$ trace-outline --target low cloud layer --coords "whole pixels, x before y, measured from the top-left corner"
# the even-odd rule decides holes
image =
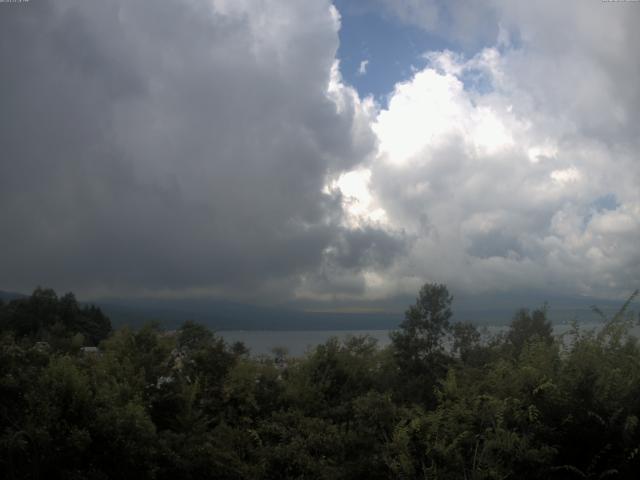
[[[364,98],[342,80],[336,56],[341,15],[328,1],[228,0],[131,2],[33,1],[0,8],[0,60],[2,67],[0,133],[0,289],[29,290],[38,283],[87,295],[214,295],[258,301],[380,299],[414,293],[422,281],[446,281],[454,290],[473,293],[531,290],[616,297],[640,285],[640,89],[640,58],[634,48],[640,41],[640,6],[631,2],[488,2],[482,6],[465,2],[377,2],[387,15],[446,38],[461,50],[426,52],[427,66],[391,92],[386,107]]]

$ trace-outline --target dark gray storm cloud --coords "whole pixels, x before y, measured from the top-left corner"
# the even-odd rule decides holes
[[[373,153],[377,141],[359,111],[358,98],[339,82],[328,95],[337,42],[338,18],[328,2],[205,2],[158,0],[151,2],[121,1],[34,1],[0,9],[0,156],[0,286],[27,290],[38,283],[95,294],[204,291],[236,295],[244,293],[282,295],[296,286],[302,275],[316,274],[328,262],[357,276],[370,262],[387,265],[401,248],[401,240],[376,228],[346,228],[339,196],[325,189],[329,177],[360,163]]]

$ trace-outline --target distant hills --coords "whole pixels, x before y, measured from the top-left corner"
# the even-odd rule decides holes
[[[6,301],[10,301],[15,299],[24,298],[28,295],[23,294],[14,292],[9,292],[0,290],[0,300]]]
[[[158,321],[167,328],[175,328],[187,320],[196,321],[216,330],[371,330],[396,328],[402,319],[402,314],[374,313],[312,312],[285,308],[251,305],[231,302],[204,300],[182,300],[115,299],[96,302],[111,319],[114,326],[127,324],[133,326],[152,320]]]
[[[391,312],[380,313],[376,312],[328,311],[309,311],[298,305],[293,307],[280,307],[253,305],[235,302],[206,299],[166,299],[113,298],[88,302],[99,306],[110,318],[114,327],[126,325],[138,327],[150,321],[157,321],[166,329],[178,328],[183,322],[190,320],[203,324],[215,330],[270,330],[274,331],[297,330],[301,331],[322,330],[385,330],[397,328],[404,316],[404,311],[414,300],[409,298],[394,302]],[[544,297],[537,298],[533,295],[502,294],[498,295],[461,296],[453,300],[454,321],[470,321],[478,325],[507,325],[515,312],[519,307],[538,308],[545,302]],[[622,305],[623,301],[598,300],[582,297],[558,297],[549,299],[549,319],[554,323],[566,323],[574,319],[583,322],[596,322],[600,319],[591,311],[591,305],[596,304],[609,315]],[[16,292],[0,291],[0,299],[7,301],[27,296]]]
[[[123,325],[137,326],[151,320],[159,321],[166,328],[175,328],[187,320],[197,321],[215,330],[382,330],[397,328],[403,319],[405,309],[416,300],[407,298],[397,302],[383,313],[373,312],[329,311],[309,311],[298,305],[294,307],[279,307],[255,305],[208,299],[121,299],[106,299],[96,302],[111,319],[114,326]],[[532,295],[502,294],[453,297],[454,321],[470,321],[479,325],[507,325],[518,308],[526,307],[531,309],[541,307],[547,300],[549,305],[549,318],[554,324],[568,323],[574,319],[586,323],[599,322],[599,318],[590,307],[595,304],[607,314],[612,314],[623,304],[622,300],[614,301],[589,298],[560,296],[552,298]]]

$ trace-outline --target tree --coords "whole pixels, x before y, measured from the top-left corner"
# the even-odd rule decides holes
[[[547,320],[547,308],[545,304],[542,308],[534,310],[531,314],[527,309],[521,309],[517,311],[510,325],[507,335],[507,341],[513,346],[515,355],[519,355],[526,344],[532,341],[542,341],[546,343],[553,343],[552,327],[551,323]]]
[[[405,313],[405,320],[400,324],[401,332],[392,332],[392,340],[401,355],[409,360],[416,361],[423,360],[435,351],[441,350],[443,337],[450,329],[449,320],[452,316],[451,305],[453,299],[445,285],[428,283],[423,286],[415,303]]]
[[[97,307],[92,305],[80,307],[73,293],[68,293],[59,298],[52,289],[45,289],[38,287],[30,297],[14,299],[0,310],[0,330],[10,330],[19,338],[27,337],[31,339],[45,340],[52,343],[59,350],[67,350],[70,346],[70,339],[79,333],[91,345],[96,345],[101,341],[107,338],[112,329],[110,319]]]
[[[452,326],[453,342],[452,349],[453,353],[457,355],[464,364],[469,363],[480,364],[485,356],[480,354],[484,352],[480,343],[481,339],[481,335],[476,326],[469,322],[457,322]]]
[[[444,352],[444,337],[450,331],[451,305],[453,298],[444,284],[427,283],[421,289],[415,303],[405,312],[405,320],[400,324],[401,330],[390,333],[395,356],[401,375],[401,383],[400,387],[405,393],[406,399],[430,402],[433,400],[433,388],[437,379],[442,377],[446,371],[447,358]]]

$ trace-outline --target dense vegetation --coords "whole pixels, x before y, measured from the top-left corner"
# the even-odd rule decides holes
[[[96,307],[80,307],[71,294],[58,298],[53,291],[37,289],[31,297],[0,304],[0,469],[4,478],[91,479],[121,478],[248,479],[350,479],[427,478],[441,479],[570,478],[635,478],[640,468],[640,346],[629,330],[636,320],[626,312],[629,302],[597,331],[582,331],[576,324],[566,336],[554,338],[544,309],[517,312],[506,333],[484,339],[472,324],[451,323],[451,298],[445,286],[426,284],[387,348],[380,349],[370,337],[332,339],[301,358],[289,358],[282,349],[270,356],[252,357],[242,344],[229,345],[199,324],[187,323],[174,333],[151,324],[135,331],[127,328],[112,331],[108,319]]]

